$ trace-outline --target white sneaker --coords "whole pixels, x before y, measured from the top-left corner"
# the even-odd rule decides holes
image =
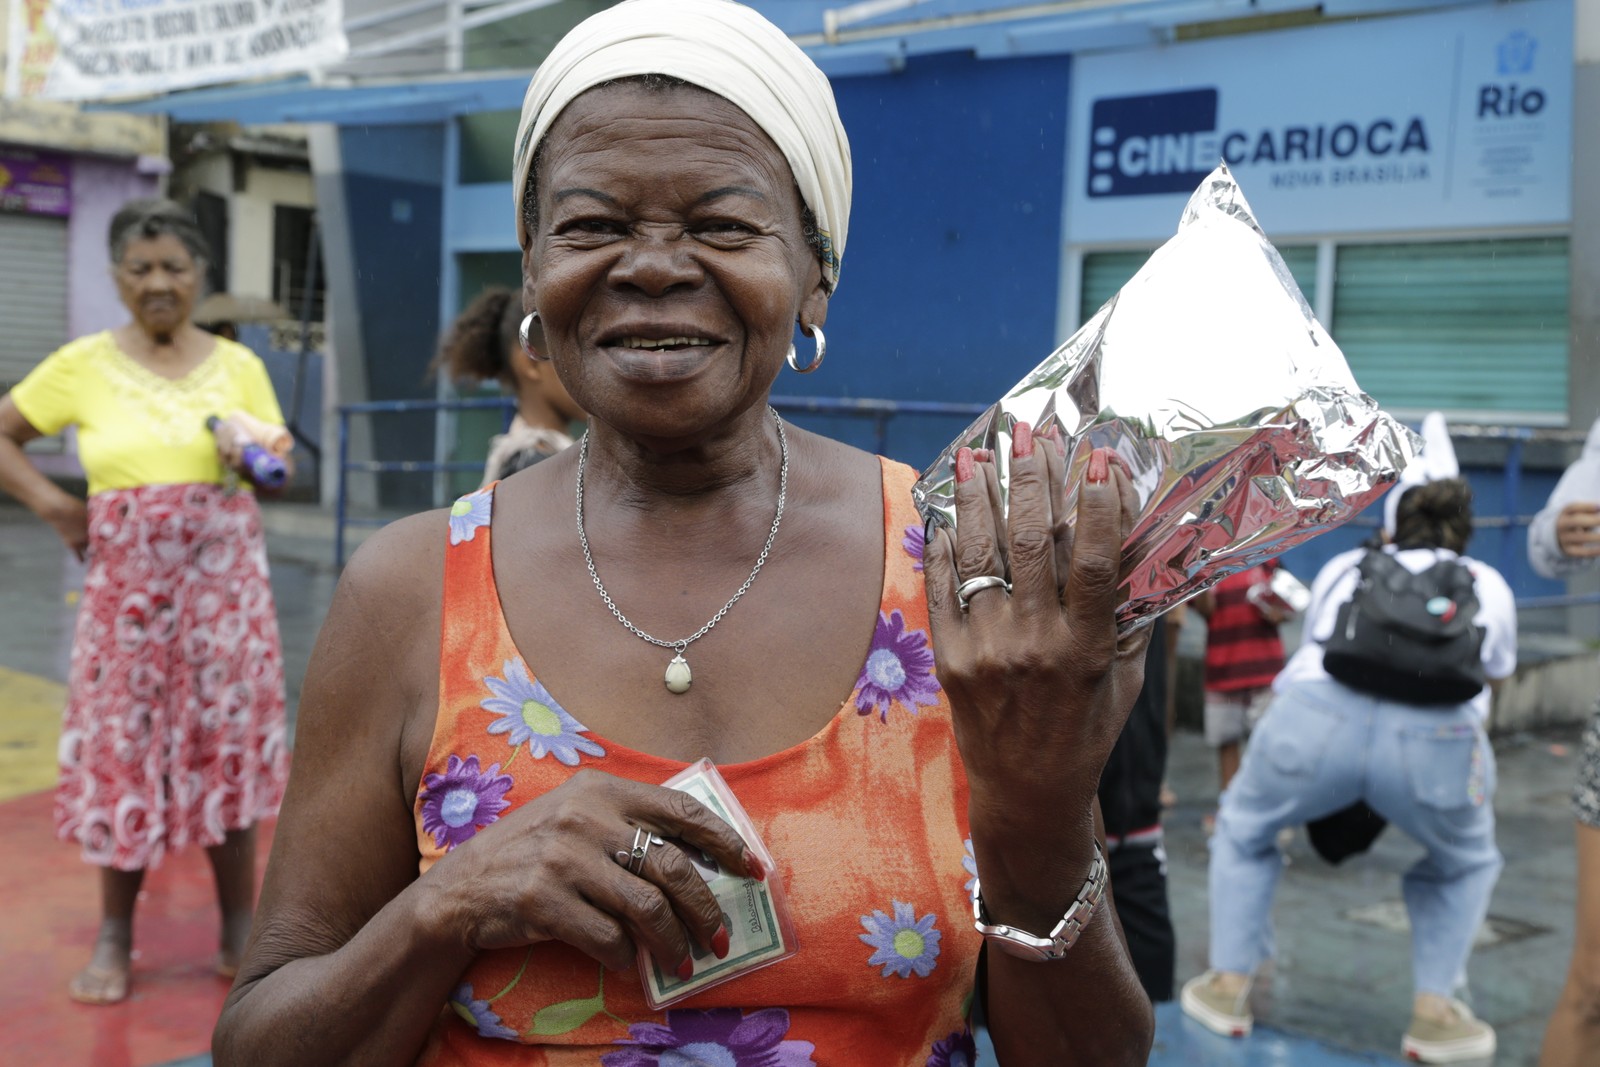
[[[1402,1053],[1409,1060],[1425,1063],[1449,1063],[1487,1058],[1496,1052],[1496,1037],[1494,1029],[1475,1017],[1466,1004],[1454,998],[1449,998],[1455,1015],[1446,1022],[1427,1020],[1414,1015],[1409,1028],[1402,1040]]]
[[[1225,1037],[1242,1038],[1249,1034],[1253,1026],[1253,1018],[1248,1007],[1249,984],[1236,996],[1225,994],[1218,989],[1216,983],[1217,972],[1208,971],[1184,983],[1179,1002],[1184,1013],[1210,1030]]]

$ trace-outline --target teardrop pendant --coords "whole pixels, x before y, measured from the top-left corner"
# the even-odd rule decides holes
[[[692,674],[689,666],[681,653],[674,656],[666,669],[664,679],[667,690],[675,694],[681,694],[688,691],[692,683]]]

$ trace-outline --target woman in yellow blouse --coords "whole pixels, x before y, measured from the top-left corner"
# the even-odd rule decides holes
[[[264,367],[250,349],[200,330],[190,320],[208,251],[192,216],[172,201],[146,200],[125,204],[109,228],[113,276],[131,323],[75,340],[49,356],[0,401],[0,486],[44,519],[89,564],[74,636],[55,811],[58,836],[80,842],[85,860],[102,868],[102,924],[90,964],[70,983],[70,996],[86,1003],[113,1003],[127,996],[134,906],[145,870],[158,866],[166,850],[194,842],[206,848],[215,873],[223,924],[217,971],[231,977],[248,936],[254,904],[254,825],[277,808],[287,770],[282,659],[258,508],[238,473],[249,419],[280,428],[283,420]],[[79,457],[88,479],[87,503],[61,490],[31,466],[22,444],[76,426]],[[214,436],[205,423],[214,414],[224,419]]]

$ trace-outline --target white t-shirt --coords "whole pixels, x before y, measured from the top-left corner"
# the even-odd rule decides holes
[[[1555,528],[1560,513],[1568,504],[1600,501],[1600,418],[1590,428],[1582,454],[1563,474],[1545,506],[1537,515],[1530,526],[1528,540],[1530,562],[1537,573],[1548,578],[1569,578],[1600,565],[1600,559],[1568,556],[1560,549]]]
[[[1516,612],[1514,596],[1502,576],[1489,565],[1441,548],[1419,548],[1400,551],[1389,545],[1384,550],[1392,555],[1411,573],[1420,573],[1442,559],[1459,559],[1472,575],[1480,608],[1473,622],[1485,630],[1481,653],[1487,679],[1496,680],[1510,676],[1516,667]],[[1359,582],[1358,568],[1366,549],[1353,549],[1331,559],[1318,574],[1312,586],[1311,600],[1305,614],[1303,643],[1276,678],[1273,689],[1280,691],[1293,682],[1329,678],[1323,667],[1323,643],[1332,635],[1339,609],[1353,597]],[[1487,721],[1490,705],[1490,693],[1486,686],[1470,702],[1480,721]]]

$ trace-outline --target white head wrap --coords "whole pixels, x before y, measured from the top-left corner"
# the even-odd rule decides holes
[[[1395,534],[1398,508],[1403,495],[1411,489],[1433,482],[1459,476],[1459,465],[1445,418],[1441,412],[1433,411],[1425,417],[1422,424],[1423,445],[1417,457],[1405,469],[1398,484],[1385,497],[1384,529],[1391,537]]]
[[[521,207],[532,158],[549,129],[566,106],[587,89],[612,80],[653,73],[672,76],[715,93],[741,108],[773,141],[785,156],[805,203],[815,217],[826,251],[823,269],[830,286],[836,284],[846,241],[852,178],[851,152],[826,75],[779,29],[750,7],[728,0],[628,0],[591,16],[567,33],[536,72],[525,95],[514,152],[514,201],[519,245],[528,243]]]

